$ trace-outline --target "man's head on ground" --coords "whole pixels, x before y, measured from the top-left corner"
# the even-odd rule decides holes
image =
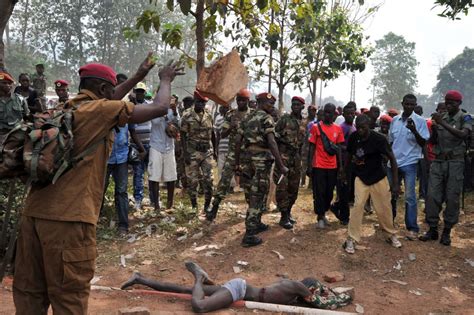
[[[203,111],[209,99],[201,94],[200,92],[196,90],[194,93],[194,108],[195,112],[199,113]]]
[[[141,82],[139,82],[135,87],[134,89],[135,99],[137,103],[142,103],[145,101],[146,85],[145,83]]]
[[[0,96],[5,97],[10,96],[12,88],[13,88],[14,81],[10,74],[3,72],[0,71]]]
[[[324,105],[323,112],[323,122],[328,125],[332,124],[333,123],[336,116],[336,107],[335,105],[331,103],[328,103]]]
[[[69,83],[67,81],[63,80],[56,80],[54,83],[55,87],[55,91],[58,97],[58,100],[61,102],[67,101],[69,97],[68,90]]]
[[[459,91],[455,90],[450,90],[445,94],[445,99],[446,109],[449,114],[449,115],[453,115],[457,113],[459,110],[460,106],[462,103],[463,96],[462,95]]]
[[[30,85],[30,78],[28,74],[26,73],[21,73],[18,79],[21,87],[27,89]]]
[[[124,82],[128,80],[128,76],[122,73],[118,73],[116,76],[117,85],[119,85]]]
[[[436,112],[441,113],[441,114],[446,112],[447,110],[445,102],[440,102],[437,104],[436,111]]]
[[[345,123],[349,125],[352,125],[355,118],[355,108],[352,106],[346,105],[343,110],[343,116],[345,120]]]
[[[298,96],[294,96],[291,101],[291,106],[292,114],[297,116],[300,117],[301,115],[301,113],[304,107],[305,102],[304,98]]]
[[[102,64],[92,63],[84,66],[79,69],[80,83],[79,88],[88,90],[95,94],[99,98],[112,99],[117,81],[117,76],[114,70],[108,66]]]
[[[357,117],[356,122],[356,126],[357,132],[361,138],[367,138],[369,134],[370,130],[371,119],[366,115],[361,115]]]
[[[183,101],[182,99],[184,109],[187,109],[191,107],[194,103],[194,98],[191,96],[187,96],[183,98]]]
[[[264,92],[257,95],[256,99],[258,108],[263,110],[269,114],[273,111],[276,100],[274,96],[270,93],[268,93]]]
[[[411,94],[406,94],[403,98],[401,103],[403,108],[403,114],[401,114],[405,117],[409,117],[413,112],[417,104],[417,99],[415,95]]]
[[[236,101],[237,105],[239,111],[244,111],[248,109],[249,102],[251,95],[249,90],[247,89],[242,89],[237,93],[236,97]]]
[[[44,64],[40,63],[38,64],[36,64],[35,69],[36,67],[36,71],[38,75],[43,75],[44,73],[45,67],[44,69]]]
[[[420,105],[416,105],[414,109],[414,111],[417,115],[422,116],[423,114],[423,107]]]

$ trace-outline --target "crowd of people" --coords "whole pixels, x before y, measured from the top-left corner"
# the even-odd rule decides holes
[[[462,93],[454,90],[447,91],[429,120],[422,117],[422,108],[413,94],[407,94],[401,98],[401,113],[392,108],[382,115],[380,107],[360,108],[352,101],[342,108],[329,103],[320,106],[306,105],[305,99],[297,95],[291,98],[291,112],[280,114],[275,107],[276,98],[266,91],[253,96],[249,89],[241,89],[235,96],[235,106],[219,106],[215,114],[207,108],[209,99],[199,90],[183,98],[171,94],[171,82],[182,71],[175,63],[160,69],[160,87],[153,93],[143,81],[154,65],[148,57],[133,75],[117,74],[109,67],[101,64],[87,64],[79,69],[80,84],[78,96],[69,98],[69,83],[62,78],[53,82],[59,100],[53,104],[44,97],[47,84],[43,65],[36,65],[37,73],[32,76],[22,73],[17,81],[21,84],[14,88],[14,78],[6,71],[0,71],[0,135],[4,135],[25,116],[53,108],[59,110],[74,107],[75,152],[83,152],[93,143],[99,143],[94,150],[53,184],[43,187],[32,186],[25,203],[18,238],[13,295],[18,314],[29,314],[31,310],[47,310],[50,302],[58,312],[85,313],[89,291],[89,281],[93,276],[96,247],[95,229],[110,176],[115,184],[115,203],[118,219],[118,231],[122,236],[128,233],[128,182],[129,166],[133,171],[133,206],[139,210],[144,204],[145,178],[148,179],[149,201],[157,213],[173,207],[176,186],[184,189],[189,197],[193,214],[203,213],[208,222],[215,221],[221,203],[233,189],[242,189],[248,205],[242,247],[252,247],[262,243],[261,234],[270,227],[262,221],[273,188],[275,192],[276,207],[281,214],[279,227],[290,230],[297,223],[293,215],[299,188],[306,184],[306,176],[310,179],[308,186],[312,188],[317,229],[325,229],[330,223],[326,214],[332,211],[342,226],[347,226],[348,236],[342,247],[352,255],[361,239],[361,228],[364,211],[375,211],[382,229],[387,233],[387,241],[396,248],[402,247],[394,222],[397,215],[397,203],[402,181],[404,190],[406,239],[427,241],[440,239],[441,244],[449,246],[451,230],[459,220],[460,200],[464,185],[465,160],[472,128],[472,117],[461,109]],[[419,182],[420,199],[425,199],[425,220],[430,229],[421,235],[418,223],[417,178]],[[217,187],[213,186],[213,158],[217,161],[219,177]],[[166,206],[160,201],[160,185],[167,188]],[[444,204],[442,237],[438,234],[439,218]],[[202,207],[197,203],[200,189],[205,198]]]

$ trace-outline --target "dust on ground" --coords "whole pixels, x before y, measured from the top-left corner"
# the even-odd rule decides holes
[[[436,242],[409,241],[402,239],[403,247],[397,250],[386,243],[384,234],[378,230],[376,214],[365,215],[362,242],[354,255],[345,254],[341,246],[347,235],[346,227],[340,225],[333,215],[328,215],[332,225],[324,230],[316,229],[311,192],[306,188],[301,188],[299,198],[292,212],[298,222],[291,232],[278,227],[279,213],[271,212],[264,215],[263,221],[271,225],[270,230],[261,234],[265,244],[252,248],[244,248],[239,245],[244,232],[244,221],[246,206],[241,193],[231,194],[222,205],[216,223],[209,225],[202,218],[192,219],[186,201],[178,198],[175,213],[169,213],[164,217],[156,216],[151,209],[133,213],[131,223],[132,229],[128,239],[118,240],[107,222],[102,222],[98,232],[98,254],[95,285],[117,287],[135,271],[154,279],[191,286],[194,278],[184,269],[184,260],[195,260],[218,282],[225,282],[235,277],[245,278],[251,285],[262,286],[285,277],[298,280],[311,276],[322,279],[324,274],[331,271],[339,271],[345,273],[345,280],[330,286],[355,287],[355,302],[340,311],[355,312],[356,304],[363,306],[366,314],[474,314],[474,193],[466,195],[466,208],[452,234],[452,247],[445,247]],[[124,307],[145,306],[154,314],[181,314],[192,313],[190,302],[177,299],[137,294],[124,291],[91,291],[89,314],[117,314],[117,310]],[[11,286],[7,282],[0,291],[1,314],[14,314],[11,292]],[[400,236],[404,236],[403,209],[400,203],[398,221]],[[216,312],[220,314],[241,313],[250,311],[238,308]],[[422,224],[424,204],[419,201],[419,222],[424,232],[426,226]],[[242,270],[237,275],[234,271],[234,265]],[[248,262],[247,266],[239,265],[238,261]],[[282,260],[274,250],[283,255]]]

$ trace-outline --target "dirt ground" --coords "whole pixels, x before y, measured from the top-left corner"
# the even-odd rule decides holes
[[[261,234],[265,244],[254,248],[241,248],[240,242],[244,232],[244,219],[246,207],[241,193],[233,194],[226,199],[215,223],[210,225],[200,219],[191,220],[181,227],[179,236],[173,232],[179,225],[168,223],[172,216],[181,223],[178,212],[167,215],[168,219],[146,216],[142,212],[131,215],[131,239],[119,240],[111,235],[106,228],[99,228],[99,254],[96,271],[96,285],[117,287],[136,270],[149,277],[187,285],[192,285],[192,276],[184,268],[184,261],[193,260],[202,265],[217,282],[224,282],[235,277],[242,277],[255,286],[265,285],[284,277],[301,280],[309,275],[321,279],[324,274],[331,271],[344,272],[345,280],[330,286],[355,287],[355,302],[339,310],[349,312],[356,312],[356,304],[361,305],[367,314],[474,314],[474,194],[467,194],[466,207],[459,225],[454,229],[452,247],[445,247],[436,242],[403,241],[402,249],[394,249],[386,243],[383,233],[377,230],[376,214],[365,216],[364,223],[363,241],[354,255],[347,255],[341,247],[347,232],[345,227],[339,224],[331,214],[329,218],[332,224],[329,228],[322,230],[316,229],[310,190],[303,188],[293,212],[298,222],[293,232],[278,227],[279,213],[267,213],[263,220],[271,225],[271,230]],[[177,299],[138,294],[124,291],[91,291],[89,314],[117,314],[117,310],[124,307],[145,306],[154,314],[182,314],[191,313],[190,302]],[[11,294],[11,281],[6,280],[0,290],[0,314],[14,314],[14,309]],[[404,236],[403,211],[399,211],[398,224],[400,228],[400,236]],[[251,312],[248,310],[235,308],[216,313],[223,314]],[[419,202],[419,217],[423,232],[426,227],[422,224],[424,204]],[[157,223],[155,227],[146,233],[146,227],[152,223]],[[240,266],[240,274],[235,274],[233,266]],[[237,265],[238,260],[248,262],[247,266]],[[409,260],[409,254],[415,254],[416,260]],[[121,265],[121,254],[125,260],[125,267]],[[205,249],[199,250],[205,245],[212,245]],[[387,280],[399,280],[401,284]],[[187,208],[181,204],[180,210]],[[279,257],[275,250],[284,257]]]

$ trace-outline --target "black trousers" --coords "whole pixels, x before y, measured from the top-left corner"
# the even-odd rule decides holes
[[[318,217],[318,220],[323,218],[326,212],[330,207],[333,197],[334,188],[335,188],[337,180],[337,169],[333,169],[313,168],[312,173],[312,184],[313,196],[314,210]]]

